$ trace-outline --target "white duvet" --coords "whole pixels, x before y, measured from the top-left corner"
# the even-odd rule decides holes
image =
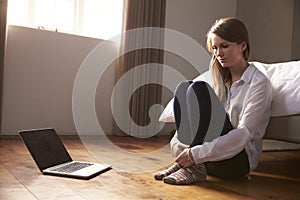
[[[300,61],[292,61],[288,62],[268,64],[259,62],[251,62],[269,78],[272,85],[273,91],[272,111],[271,116],[284,116],[300,114]],[[173,107],[173,99],[171,99],[160,116],[159,121],[164,122],[174,122]],[[210,84],[212,84],[212,79],[207,71],[194,79],[194,81],[201,80],[208,82]]]

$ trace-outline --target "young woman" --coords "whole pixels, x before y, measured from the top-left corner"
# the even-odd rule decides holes
[[[190,184],[196,182],[206,180],[206,174],[220,178],[232,178],[241,177],[248,174],[255,169],[259,161],[262,150],[262,138],[270,118],[271,111],[272,91],[271,85],[267,77],[262,74],[255,66],[248,63],[250,51],[249,39],[247,30],[244,24],[241,20],[234,18],[224,18],[216,21],[207,34],[207,47],[212,56],[210,67],[212,73],[213,83],[213,90],[207,83],[202,81],[196,82],[188,81],[182,82],[176,87],[174,98],[174,114],[176,125],[176,132],[170,143],[172,154],[176,157],[175,164],[168,169],[155,175],[155,180],[162,180],[166,183],[173,184]]]

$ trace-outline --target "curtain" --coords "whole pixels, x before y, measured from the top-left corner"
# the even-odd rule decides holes
[[[0,121],[2,121],[2,103],[3,85],[3,78],[5,59],[6,40],[7,30],[7,2],[9,1],[5,0],[1,0],[0,3]],[[0,131],[1,129],[1,123],[0,125]]]
[[[116,73],[116,81],[120,80],[120,78],[130,71],[130,79],[127,83],[123,85],[123,93],[130,93],[131,97],[130,98],[129,105],[124,104],[119,106],[116,102],[116,107],[120,106],[128,108],[130,116],[120,114],[122,123],[127,127],[125,131],[120,129],[119,123],[115,123],[114,128],[114,135],[130,135],[137,131],[137,137],[148,137],[148,132],[136,126],[144,127],[150,123],[149,110],[152,105],[161,103],[161,93],[162,89],[160,83],[162,75],[162,69],[159,68],[159,64],[163,64],[163,52],[162,48],[149,48],[135,49],[133,48],[138,46],[138,44],[143,42],[154,43],[158,42],[161,47],[163,46],[163,32],[158,34],[147,31],[135,33],[126,34],[128,31],[146,27],[165,27],[165,18],[166,0],[125,0],[124,5],[123,31],[124,31],[121,44],[121,48],[126,49],[134,49],[126,54],[120,56],[118,62]],[[136,89],[136,86],[143,82],[152,80],[156,79],[156,84],[152,82],[141,86]],[[133,70],[138,66],[144,65],[149,64],[141,70]],[[127,95],[119,95],[119,99]]]

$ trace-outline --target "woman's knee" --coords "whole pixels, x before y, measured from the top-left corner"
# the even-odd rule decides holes
[[[195,81],[197,82],[192,82],[189,87],[190,88],[194,89],[193,90],[197,92],[200,91],[208,91],[208,87],[209,87],[208,83],[204,81]]]
[[[175,90],[174,97],[175,95],[175,99],[179,98],[180,99],[185,99],[186,97],[186,93],[188,89],[193,82],[191,81],[183,81],[181,82],[177,85],[177,86]]]
[[[197,97],[199,100],[204,98],[205,99],[209,98],[209,88],[207,87],[211,87],[206,82],[202,81],[196,81],[198,82],[194,82],[188,87],[187,92],[187,97],[188,99],[193,96],[193,97]]]
[[[177,86],[175,91],[185,88],[186,88],[185,91],[192,83],[193,85],[193,81],[189,80],[185,80],[187,81],[181,81]]]

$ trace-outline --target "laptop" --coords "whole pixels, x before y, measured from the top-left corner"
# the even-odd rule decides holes
[[[19,131],[19,133],[26,146],[38,167],[43,174],[63,176],[86,179],[90,178],[110,169],[111,165],[107,164],[103,164],[90,162],[74,161],[72,159],[62,142],[55,130],[56,129],[50,128],[43,129],[25,130]]]

